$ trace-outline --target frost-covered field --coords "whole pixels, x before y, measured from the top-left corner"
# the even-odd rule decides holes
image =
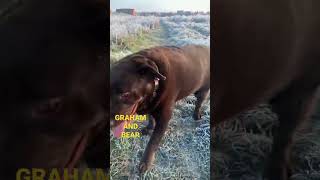
[[[202,122],[195,122],[192,117],[196,98],[192,95],[176,103],[172,118],[169,124],[169,127],[156,154],[155,164],[152,169],[142,176],[138,175],[138,166],[143,153],[150,138],[148,135],[141,138],[131,139],[115,139],[111,134],[111,179],[146,179],[150,180],[157,179],[196,179],[205,180],[210,179],[210,101],[205,103],[203,109]],[[210,39],[209,16],[192,16],[188,17],[184,16],[176,16],[169,18],[161,18],[160,26],[150,32],[155,36],[159,36],[162,40],[156,45],[174,45],[178,46],[188,44],[198,44],[210,46]],[[112,51],[111,56],[116,57],[117,60],[127,54],[131,53],[124,49],[119,52]],[[138,21],[122,21],[122,26],[130,28],[135,27],[134,23],[138,23]],[[112,31],[116,29],[114,25],[110,30]],[[142,45],[140,49],[147,48]],[[114,31],[110,34],[116,34]],[[123,19],[119,18],[120,22]],[[116,31],[120,34],[120,31]]]
[[[211,134],[213,146],[211,153],[214,172],[211,175],[211,179],[224,180],[237,180],[241,179],[246,180],[258,180],[262,179],[262,175],[272,146],[273,136],[278,126],[277,115],[272,112],[269,104],[261,104],[235,117],[231,120],[216,128],[216,130]],[[319,100],[316,113],[312,116],[310,120],[299,129],[295,134],[291,158],[293,170],[290,180],[316,180],[320,179],[320,125],[319,121],[320,113],[320,102]]]
[[[169,124],[169,127],[156,154],[155,163],[152,169],[143,175],[139,177],[138,167],[140,160],[150,138],[149,136],[143,136],[142,138],[130,139],[115,139],[111,134],[111,154],[110,158],[111,162],[111,179],[117,180],[136,179],[156,180],[161,179],[191,179],[208,180],[210,175],[210,127],[209,123],[210,115],[210,103],[205,103],[204,108],[203,121],[198,123],[193,120],[192,115],[194,108],[195,96],[190,96],[176,103],[172,118]]]
[[[134,16],[123,14],[122,14],[115,13],[110,16],[110,44],[119,43],[123,38],[134,35],[139,35],[140,33],[144,33],[148,32],[153,29],[157,28],[159,25],[159,19],[158,17],[150,16]]]
[[[110,17],[110,46],[111,52],[110,57],[112,62],[132,53],[129,49],[133,41],[138,38],[142,35],[151,31],[159,27],[160,22],[160,18],[152,16],[134,16],[118,13],[113,13]]]
[[[168,31],[167,30],[168,39],[168,43],[175,45],[195,44],[210,46],[210,16],[208,15],[185,16],[184,16],[177,15],[175,16],[162,18],[161,22],[163,25]]]

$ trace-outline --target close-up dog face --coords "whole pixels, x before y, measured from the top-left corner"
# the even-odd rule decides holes
[[[106,116],[106,104],[98,98],[105,97],[105,93],[100,90],[104,85],[94,79],[99,78],[98,74],[93,76],[85,72],[71,74],[59,71],[55,72],[65,74],[66,81],[62,83],[54,82],[54,79],[43,82],[34,79],[30,80],[39,83],[32,86],[42,86],[41,96],[29,99],[28,95],[35,93],[34,87],[23,86],[24,91],[20,95],[10,91],[8,96],[2,98],[2,109],[1,128],[3,128],[0,135],[2,137],[0,142],[1,150],[1,162],[4,162],[5,168],[10,168],[14,171],[19,168],[24,167],[40,167],[44,168],[61,167],[74,167],[79,160],[79,153],[82,154],[84,150],[84,145],[87,143],[89,131],[96,125],[104,121]],[[50,75],[44,74],[38,74],[47,78]],[[82,70],[76,67],[78,69],[68,69],[72,71]],[[49,74],[57,77],[61,77],[58,75]],[[75,76],[81,77],[84,79],[75,78]],[[84,63],[81,68],[85,67]]]
[[[108,105],[106,101],[107,91],[106,61],[103,48],[101,44],[102,40],[96,40],[98,33],[102,30],[99,24],[102,19],[94,14],[88,15],[79,9],[72,12],[72,8],[64,14],[45,14],[40,18],[33,16],[29,8],[33,7],[34,11],[38,11],[36,6],[30,6],[5,22],[0,26],[1,38],[1,50],[0,79],[2,83],[0,87],[1,108],[0,131],[0,179],[12,179],[19,168],[72,168],[77,166],[91,137],[90,134],[97,125],[104,125],[107,115]],[[73,24],[65,17],[69,13],[75,16],[78,11],[82,14],[82,25],[75,23],[81,19],[73,19]],[[90,21],[91,25],[86,25],[86,20]]]
[[[111,128],[118,127],[121,123],[121,121],[115,121],[114,118],[115,115],[132,115],[136,113],[138,105],[143,102],[143,100],[152,94],[154,87],[154,78],[166,78],[160,74],[155,63],[150,60],[142,56],[130,56],[123,59],[122,62],[117,63],[113,66],[111,70],[110,85],[110,107],[112,107],[110,110],[111,124],[110,122]]]

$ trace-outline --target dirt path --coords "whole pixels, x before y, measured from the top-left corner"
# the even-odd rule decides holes
[[[152,31],[151,33],[144,35],[145,36],[136,42],[134,47],[132,47],[132,51],[134,52],[143,49],[155,46],[163,45],[167,45],[167,36],[168,38],[166,31],[162,25],[161,24],[159,28]]]

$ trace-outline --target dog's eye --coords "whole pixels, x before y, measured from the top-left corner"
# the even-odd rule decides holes
[[[126,101],[130,99],[131,95],[131,93],[129,92],[124,92],[126,93],[122,93],[120,96],[120,98],[122,101]]]
[[[33,107],[32,116],[35,118],[43,118],[52,115],[54,113],[58,113],[60,111],[62,104],[62,99],[60,98],[52,98],[40,103],[39,103]]]

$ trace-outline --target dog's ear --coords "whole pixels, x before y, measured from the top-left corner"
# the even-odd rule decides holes
[[[166,80],[166,77],[159,72],[159,69],[155,62],[154,62],[151,60],[142,56],[137,56],[132,59],[137,65],[138,67],[138,72],[144,74],[148,72],[152,73],[153,75],[161,80]]]

